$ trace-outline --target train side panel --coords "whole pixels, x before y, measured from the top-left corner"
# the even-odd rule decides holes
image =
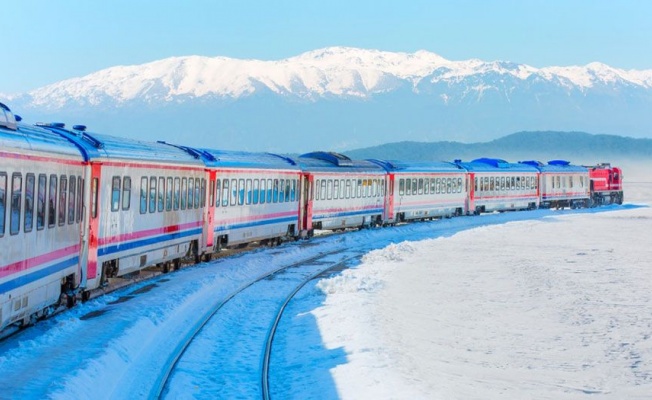
[[[84,160],[75,147],[65,140],[41,129],[19,124],[15,130],[0,129],[0,330],[11,324],[26,324],[46,315],[65,298],[70,306],[74,297],[74,292],[80,280],[79,260],[80,254],[80,236],[82,220],[82,197],[84,182]]]

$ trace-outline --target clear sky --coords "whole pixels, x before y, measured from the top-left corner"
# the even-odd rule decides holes
[[[405,52],[428,50],[452,60],[476,58],[487,60],[507,60],[539,67],[555,65],[584,65],[597,60],[622,69],[652,69],[652,1],[642,0],[412,0],[325,0],[321,1],[301,0],[175,0],[4,0],[0,6],[0,31],[3,38],[0,59],[0,93],[23,92],[65,79],[85,75],[111,66],[140,64],[173,56],[199,55],[272,60],[294,56],[306,51],[331,46],[345,46]]]

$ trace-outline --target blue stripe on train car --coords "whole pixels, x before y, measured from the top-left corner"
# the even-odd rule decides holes
[[[6,282],[0,285],[0,293],[4,293],[32,283],[38,280],[64,270],[79,263],[79,257],[75,255],[75,257],[59,262],[50,266],[19,277]]]
[[[229,225],[220,225],[215,228],[213,232],[220,232],[228,230],[244,228],[282,223],[293,222],[297,221],[297,216],[292,216],[290,217],[274,219],[266,219],[258,221],[254,221]]]
[[[178,239],[194,235],[198,235],[202,233],[202,228],[201,228],[191,230],[152,237],[147,239],[138,240],[126,243],[122,243],[103,247],[98,249],[98,256],[102,256],[149,245],[156,243]]]

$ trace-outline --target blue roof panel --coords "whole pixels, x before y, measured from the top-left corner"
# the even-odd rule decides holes
[[[487,158],[481,158],[468,162],[456,161],[456,164],[470,172],[538,172],[538,169],[532,165],[519,163],[510,163],[504,160]]]

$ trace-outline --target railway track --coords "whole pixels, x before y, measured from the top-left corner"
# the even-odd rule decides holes
[[[360,257],[365,252],[360,250],[336,251],[325,253],[290,264],[261,275],[239,287],[218,303],[207,313],[199,319],[186,337],[181,340],[162,370],[148,397],[155,398],[174,397],[175,372],[181,369],[181,374],[189,375],[187,363],[183,361],[187,353],[192,352],[196,353],[207,352],[220,356],[215,358],[207,357],[203,363],[191,362],[193,370],[189,373],[196,376],[219,375],[214,381],[195,385],[201,387],[201,393],[194,393],[202,397],[217,397],[222,389],[221,385],[237,382],[239,389],[247,398],[254,397],[270,398],[269,383],[269,372],[273,341],[278,325],[287,306],[297,293],[309,282],[345,268],[349,262]],[[241,317],[236,311],[244,307],[251,313],[261,318],[241,318],[242,326],[239,332],[229,331],[220,336],[220,342],[211,350],[206,349],[205,344],[214,340],[211,333],[205,334],[205,330],[213,331],[221,326],[231,326],[230,319]],[[241,338],[239,334],[246,335],[256,334],[260,340],[247,339],[247,343],[261,343],[258,349],[242,349],[237,345]],[[257,300],[256,306],[252,308],[252,297],[259,296],[260,291],[278,293],[273,299]],[[241,359],[242,353],[248,353],[250,357],[259,359],[245,362]],[[230,368],[229,354],[233,354],[232,361],[241,365]],[[187,393],[187,384],[180,383],[181,390]],[[257,374],[250,368],[260,368]],[[195,359],[195,354],[187,358]],[[259,379],[252,378],[259,375]]]

